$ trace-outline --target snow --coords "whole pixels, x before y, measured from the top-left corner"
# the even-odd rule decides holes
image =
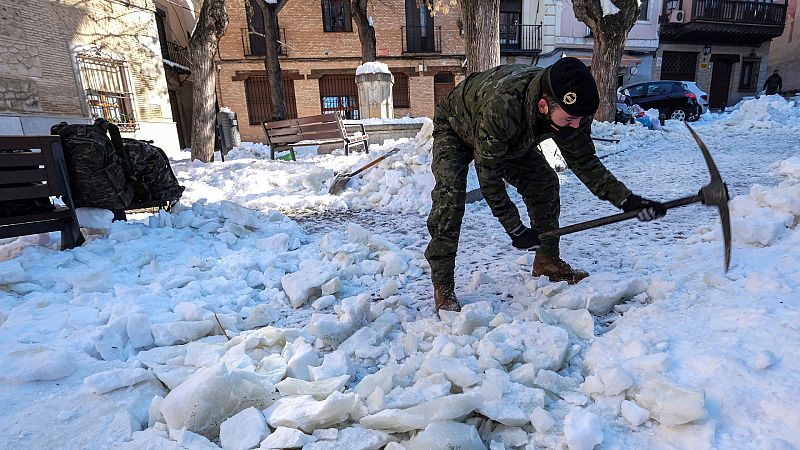
[[[188,190],[171,213],[136,214],[127,222],[111,222],[107,211],[78,211],[88,242],[74,250],[58,251],[58,233],[0,240],[0,413],[5,426],[0,448],[62,448],[245,448],[364,449],[434,448],[446,442],[461,448],[727,448],[790,448],[800,441],[796,388],[800,383],[800,310],[798,304],[800,245],[800,108],[792,101],[765,96],[743,102],[723,114],[707,114],[694,126],[706,142],[730,190],[733,255],[730,272],[722,272],[723,247],[717,211],[698,205],[672,210],[664,219],[650,223],[627,222],[561,238],[563,258],[593,274],[575,286],[530,277],[531,254],[516,252],[483,201],[468,205],[462,230],[456,276],[463,312],[434,315],[424,247],[431,186],[431,121],[424,118],[419,135],[371,147],[371,153],[320,155],[302,151],[298,162],[269,161],[261,144],[245,144],[228,154],[227,161],[207,164],[189,160],[187,151],[170,153],[174,170]],[[595,123],[593,135],[620,139],[619,144],[596,143],[600,159],[635,192],[664,201],[692,194],[709,179],[701,154],[682,123],[667,120],[661,132],[634,125]],[[617,212],[613,207],[594,198],[566,167],[554,143],[544,142],[541,150],[558,170],[562,188],[562,223],[569,224]],[[339,197],[326,193],[335,173],[362,164],[396,146],[400,152],[352,181]]]
[[[361,64],[357,67],[356,71],[356,75],[368,74],[373,73],[391,73],[389,69],[387,64],[380,62],[376,61],[372,61]]]
[[[604,17],[610,15],[617,14],[620,10],[613,2],[612,0],[601,0],[600,3],[601,8]]]

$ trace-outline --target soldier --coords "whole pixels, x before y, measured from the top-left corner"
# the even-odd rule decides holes
[[[572,267],[560,258],[558,237],[540,243],[538,233],[558,228],[560,209],[558,177],[538,148],[540,142],[552,136],[570,168],[595,195],[626,211],[641,209],[638,218],[644,222],[666,215],[666,209],[662,203],[635,195],[611,174],[598,159],[590,136],[592,117],[600,104],[595,82],[587,67],[577,58],[562,58],[548,68],[520,65],[503,65],[466,77],[435,109],[432,171],[437,182],[431,194],[432,206],[427,223],[431,239],[424,253],[431,267],[436,310],[460,311],[454,284],[455,260],[461,224],[465,209],[466,181],[470,162],[474,160],[482,193],[494,215],[501,223],[515,248],[536,251],[532,274],[575,283],[588,276],[587,272]],[[532,229],[525,226],[516,207],[507,194],[505,181],[515,187],[522,197],[532,223]]]

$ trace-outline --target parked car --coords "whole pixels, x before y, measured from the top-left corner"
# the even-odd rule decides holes
[[[618,92],[627,93],[633,104],[637,104],[645,110],[655,108],[668,119],[693,121],[698,119],[702,110],[695,94],[689,91],[682,81],[667,81],[662,80],[637,83],[619,88]]]
[[[687,87],[689,91],[695,94],[698,102],[702,109],[701,114],[704,114],[708,112],[708,104],[709,97],[707,93],[698,87],[697,83],[693,81],[683,81],[682,83]]]

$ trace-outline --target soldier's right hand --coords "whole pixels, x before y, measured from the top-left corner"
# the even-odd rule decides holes
[[[515,248],[524,250],[533,251],[539,248],[541,244],[540,240],[538,238],[538,232],[534,229],[529,228],[520,223],[508,233],[512,240],[512,244]]]

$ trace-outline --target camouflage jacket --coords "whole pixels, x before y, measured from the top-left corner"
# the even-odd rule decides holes
[[[520,223],[519,212],[508,196],[503,178],[503,167],[531,151],[539,151],[536,146],[542,141],[553,137],[569,167],[588,188],[600,199],[607,200],[618,207],[630,193],[624,184],[616,179],[597,157],[591,137],[591,117],[584,118],[575,134],[570,139],[558,139],[551,133],[537,132],[538,122],[545,120],[537,113],[536,104],[540,96],[541,84],[547,69],[526,65],[502,65],[483,72],[473,74],[454,88],[451,92],[439,105],[440,112],[445,114],[451,127],[465,143],[474,149],[475,166],[484,197],[492,200],[489,206],[507,231]]]

